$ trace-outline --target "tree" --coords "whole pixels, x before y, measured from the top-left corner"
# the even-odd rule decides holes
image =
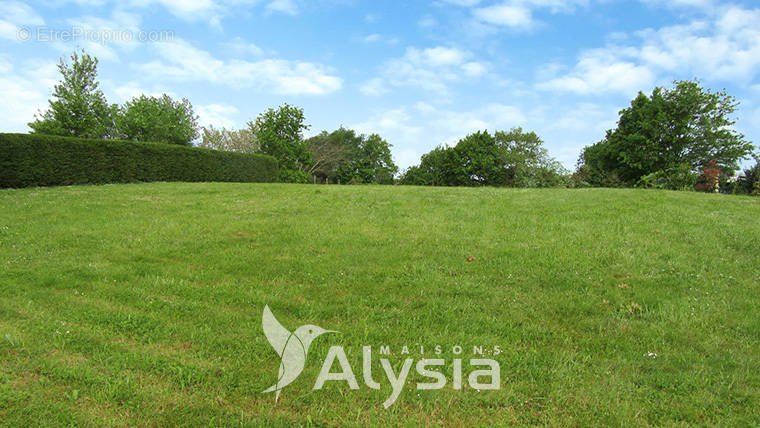
[[[225,151],[229,151],[247,153],[254,153],[259,151],[259,145],[252,130],[248,129],[232,130],[228,130],[225,128],[218,129],[212,126],[202,128],[202,140],[199,145],[201,147]]]
[[[198,117],[194,114],[192,104],[186,99],[176,101],[166,94],[160,97],[142,95],[127,102],[120,109],[115,121],[117,131],[120,138],[138,141],[154,142],[183,145],[191,145],[192,141],[199,136],[197,121]]]
[[[632,102],[630,107],[621,111],[617,129],[607,131],[605,139],[585,149],[581,156],[579,167],[583,167],[593,183],[602,185],[618,183],[631,187],[644,178],[656,177],[669,183],[672,188],[688,187],[684,183],[692,181],[702,167],[713,160],[720,169],[729,174],[738,168],[738,162],[751,153],[753,146],[731,127],[736,123],[731,117],[740,103],[724,91],[713,93],[702,88],[698,81],[677,81],[673,89],[655,88],[650,97],[640,93]]]
[[[492,135],[486,131],[471,134],[461,140],[453,147],[438,147],[422,157],[419,167],[411,167],[401,176],[400,183],[405,184],[457,186],[547,187],[564,184],[565,171],[559,163],[549,157],[541,139],[533,132],[526,133],[520,128],[515,128],[507,132],[499,131]]]
[[[569,173],[559,162],[549,156],[548,150],[543,146],[544,142],[535,132],[524,132],[522,128],[517,127],[507,132],[500,131],[496,132],[494,137],[503,155],[504,167],[507,171],[506,185],[512,187],[550,187],[563,185],[565,178]]]
[[[312,165],[308,171],[321,180],[346,184],[352,183],[373,184],[392,184],[398,169],[392,159],[391,150],[391,145],[377,134],[364,135],[342,127],[330,133],[324,132],[307,140],[307,145],[312,157]]]
[[[354,143],[349,141],[357,137],[354,131],[341,128],[331,133],[324,131],[306,141],[307,147],[311,155],[312,163],[308,171],[313,177],[315,182],[319,179],[319,182],[335,183],[340,182],[339,171],[345,165],[351,161],[351,148]]]
[[[380,184],[393,184],[395,174],[399,171],[392,159],[391,145],[377,134],[372,134],[368,136],[362,135],[356,136],[353,130],[349,132],[354,133],[354,138],[347,138],[350,161],[341,166],[338,171],[340,182],[345,183]]]
[[[281,180],[285,182],[307,182],[309,177],[308,169],[311,164],[311,157],[302,133],[309,128],[304,123],[304,114],[302,109],[285,104],[277,109],[270,109],[260,115],[255,122],[249,122],[249,126],[260,146],[260,152],[275,157],[280,162]]]
[[[58,67],[63,79],[54,88],[53,99],[49,101],[49,109],[35,117],[35,121],[28,124],[33,133],[90,138],[105,138],[110,137],[113,131],[112,117],[115,112],[115,106],[109,106],[97,80],[97,71],[98,59],[87,54],[82,49],[81,56],[75,51],[71,57],[71,64],[65,63],[62,57],[59,62]]]

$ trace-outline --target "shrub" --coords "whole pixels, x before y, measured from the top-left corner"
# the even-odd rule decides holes
[[[34,134],[0,134],[0,188],[17,187],[164,181],[209,182],[272,182],[278,180],[279,170],[277,160],[269,156],[227,152],[175,145],[108,140],[95,140]]]

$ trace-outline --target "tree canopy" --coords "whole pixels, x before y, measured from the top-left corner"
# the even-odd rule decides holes
[[[124,106],[119,108],[119,112],[115,119],[116,128],[119,138],[137,141],[154,142],[183,145],[190,145],[199,135],[197,122],[199,118],[194,114],[192,104],[186,99],[177,102],[165,94],[160,97],[142,95],[126,102]]]
[[[304,122],[305,118],[302,109],[286,104],[276,109],[269,109],[258,117],[255,122],[249,122],[249,127],[258,143],[260,152],[275,157],[280,162],[281,174],[281,180],[287,182],[307,182],[309,177],[307,170],[311,162],[311,156],[303,137],[303,132],[309,128]]]
[[[225,128],[216,128],[212,126],[202,128],[202,138],[199,144],[200,147],[208,148],[217,150],[238,152],[245,153],[255,153],[259,151],[259,145],[252,130],[247,128],[236,130],[229,130]]]
[[[87,54],[83,50],[80,54],[75,51],[72,55],[70,64],[60,59],[58,67],[63,79],[54,87],[53,98],[49,102],[49,108],[32,122],[28,124],[33,133],[90,138],[106,138],[111,136],[113,132],[113,116],[115,112],[115,106],[109,106],[97,80],[97,71],[98,59]]]
[[[655,175],[677,187],[681,187],[694,179],[700,169],[713,160],[725,173],[730,174],[738,168],[738,162],[750,154],[753,147],[743,136],[732,128],[735,122],[732,117],[739,103],[724,91],[713,93],[702,88],[698,81],[677,81],[673,89],[655,88],[650,97],[641,92],[632,102],[631,106],[621,111],[617,129],[607,131],[605,139],[584,149],[579,161],[579,174],[593,185],[635,185],[644,177]]]
[[[377,134],[366,135],[358,134],[353,130],[342,127],[330,133],[325,131],[307,140],[307,144],[313,160],[313,164],[310,171],[320,182],[370,184],[392,184],[398,169],[393,161],[390,150],[391,145]]]
[[[547,187],[561,184],[564,179],[565,172],[559,163],[550,157],[539,136],[533,132],[525,132],[520,128],[514,128],[507,132],[499,131],[492,135],[487,130],[471,134],[461,140],[453,147],[445,147],[441,146],[422,156],[420,165],[409,168],[402,176],[401,184],[448,186]]]

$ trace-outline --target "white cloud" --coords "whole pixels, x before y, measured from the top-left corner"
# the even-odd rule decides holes
[[[539,9],[547,9],[552,13],[568,13],[572,12],[579,6],[587,6],[590,0],[508,0],[488,6],[475,8],[471,11],[474,17],[479,22],[498,26],[521,30],[534,28],[537,23],[533,15],[534,10]],[[480,3],[474,1],[474,5]]]
[[[438,46],[440,47],[431,48],[420,51],[413,49],[408,51],[407,54],[411,61],[429,65],[433,67],[437,67],[455,65],[461,64],[468,54],[458,49]]]
[[[668,71],[692,71],[705,78],[725,80],[738,80],[748,83],[757,75],[760,68],[760,9],[748,10],[732,7],[721,12],[713,22],[696,21],[688,25],[671,26],[658,30],[646,30],[638,34],[643,41],[639,49],[639,58],[643,63]]]
[[[477,77],[482,75],[486,73],[487,69],[485,65],[481,63],[477,62],[469,62],[462,65],[462,69],[468,77]]]
[[[169,78],[186,81],[203,81],[238,88],[252,87],[288,95],[322,95],[338,91],[342,86],[342,80],[338,77],[331,75],[329,70],[324,66],[308,62],[300,62],[277,59],[267,59],[256,61],[234,60],[224,61],[216,58],[206,51],[197,48],[182,40],[178,40],[171,42],[163,42],[152,45],[162,59],[138,66],[139,70],[156,78]]]
[[[212,125],[217,128],[222,127],[229,129],[234,129],[236,126],[236,121],[230,117],[232,117],[239,113],[239,110],[233,106],[221,104],[208,104],[210,105],[197,106],[196,111],[199,117],[199,124],[202,126],[207,127]]]
[[[296,15],[298,12],[298,8],[293,0],[274,0],[269,3],[266,8],[270,11],[282,13],[292,15]]]
[[[420,49],[413,47],[407,48],[404,56],[387,61],[383,66],[381,74],[387,84],[398,87],[413,87],[442,94],[448,93],[448,84],[461,80],[462,76],[475,77],[482,75],[485,71],[485,65],[475,62],[465,62],[473,55],[469,52],[453,47],[438,46],[425,49]]]
[[[491,24],[516,28],[529,28],[534,24],[531,9],[523,5],[506,3],[504,4],[499,4],[473,10],[473,14],[479,21]]]
[[[629,95],[637,90],[648,90],[655,82],[657,76],[665,74],[690,78],[696,76],[709,80],[727,81],[750,84],[760,71],[760,9],[748,10],[737,7],[729,7],[714,16],[712,21],[701,20],[685,25],[676,25],[664,27],[658,30],[648,29],[636,33],[640,44],[627,46],[609,45],[604,48],[588,50],[581,54],[574,68],[567,74],[545,80],[538,84],[539,89],[564,91],[585,94],[595,94],[605,92],[621,92]]]
[[[583,53],[575,67],[569,74],[548,80],[537,85],[539,89],[564,92],[572,92],[586,95],[610,92],[618,92],[628,95],[635,94],[639,90],[648,88],[655,82],[656,76],[647,66],[639,65],[634,62],[623,59],[612,49],[597,49]]]
[[[24,41],[19,39],[19,29],[24,26],[43,25],[44,21],[30,6],[16,1],[9,1],[5,2],[0,2],[0,38],[15,41]]]
[[[5,132],[28,132],[27,123],[32,122],[38,112],[47,109],[47,102],[50,92],[56,80],[57,69],[55,63],[48,63],[28,62],[17,68],[6,58],[0,55],[0,93],[4,99],[0,106],[0,131]],[[23,75],[20,70],[24,70]]]
[[[160,97],[166,94],[173,98],[178,99],[179,97],[173,92],[168,90],[164,87],[153,86],[150,90],[145,88],[136,82],[132,81],[123,85],[116,87],[110,91],[117,96],[117,100],[122,103],[143,95],[155,97]],[[111,86],[109,81],[103,81],[104,87]]]
[[[245,55],[260,56],[264,54],[264,50],[257,45],[246,41],[240,37],[235,37],[232,41],[221,44],[230,50],[237,55]]]

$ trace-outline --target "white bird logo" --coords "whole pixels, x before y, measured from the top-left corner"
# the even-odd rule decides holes
[[[304,368],[309,348],[313,340],[324,333],[337,333],[336,331],[326,330],[314,325],[306,325],[299,327],[292,333],[278,322],[267,305],[265,305],[262,320],[262,326],[266,337],[281,359],[278,375],[277,382],[261,393],[276,392],[276,401],[278,401],[281,390],[292,382],[300,375]]]

